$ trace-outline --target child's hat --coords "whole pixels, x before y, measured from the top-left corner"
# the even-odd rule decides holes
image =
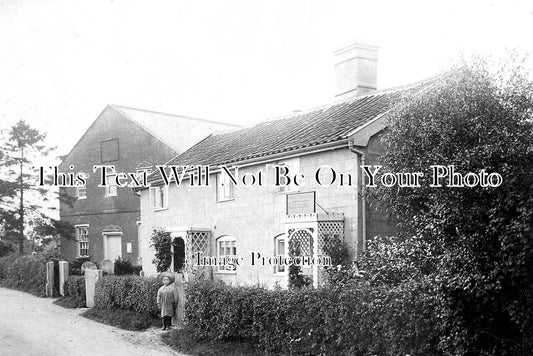
[[[168,277],[170,279],[170,283],[174,283],[175,279],[175,275],[170,272],[166,271],[165,272],[161,272],[157,277],[157,281],[161,284],[163,283],[162,281],[164,277]]]

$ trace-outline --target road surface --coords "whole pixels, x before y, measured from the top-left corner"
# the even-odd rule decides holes
[[[152,328],[144,332],[136,332],[123,330],[90,320],[79,315],[86,309],[68,309],[52,304],[55,299],[45,298],[39,298],[29,294],[0,287],[0,356],[31,356],[35,355],[46,356],[67,355],[71,356],[82,355],[110,355],[153,356],[181,355],[168,347],[160,340],[161,330],[156,328]]]

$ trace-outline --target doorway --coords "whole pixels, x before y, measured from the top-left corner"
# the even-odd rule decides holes
[[[122,233],[103,233],[104,241],[104,258],[109,260],[113,262],[122,257]]]
[[[185,267],[185,243],[183,238],[181,237],[177,237],[172,240],[173,255],[173,272],[177,272],[181,270]]]

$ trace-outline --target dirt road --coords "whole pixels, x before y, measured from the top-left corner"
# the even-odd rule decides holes
[[[119,329],[89,320],[79,315],[84,310],[80,309],[68,309],[52,304],[53,299],[39,298],[29,294],[0,287],[0,355],[5,356],[14,355],[18,356],[35,355],[43,356],[70,355],[129,355],[136,356],[181,355],[172,350],[160,340],[161,330],[153,328],[145,332],[132,332]]]

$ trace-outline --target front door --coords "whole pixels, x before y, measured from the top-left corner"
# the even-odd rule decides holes
[[[122,256],[122,234],[104,234],[105,246],[105,258],[113,262]]]

